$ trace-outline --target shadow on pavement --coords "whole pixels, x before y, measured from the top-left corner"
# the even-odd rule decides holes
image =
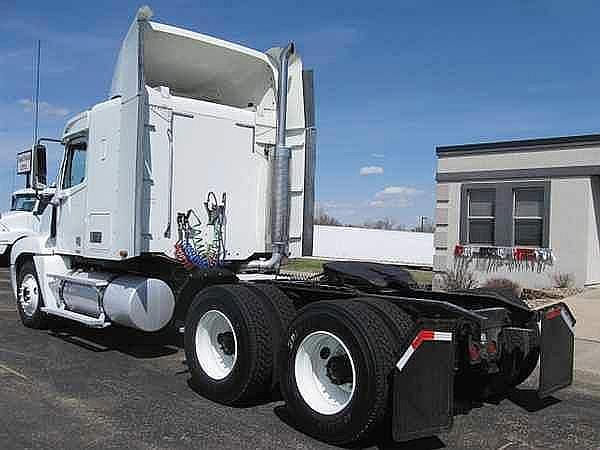
[[[507,397],[510,401],[531,413],[539,411],[553,405],[562,402],[558,398],[551,396],[544,398],[540,398],[538,395],[537,390],[531,389],[522,389],[516,388],[509,392]]]
[[[113,325],[107,329],[97,330],[64,321],[49,329],[49,335],[69,343],[97,353],[112,351],[117,351],[139,359],[148,359],[166,356],[177,353],[182,346],[182,337],[173,332],[146,333],[123,327]]]
[[[435,450],[447,447],[439,438],[435,436],[417,439],[404,442],[396,442],[391,439],[391,435],[387,432],[385,436],[381,436],[381,433],[375,433],[378,437],[365,440],[350,446],[344,446],[340,448],[355,449],[369,447],[375,447],[382,450],[402,450],[406,449],[417,450]],[[291,427],[300,432],[303,432],[297,425],[289,413],[285,405],[279,405],[274,408],[274,412],[278,418]]]
[[[484,399],[468,398],[464,397],[460,398],[455,398],[454,407],[454,415],[467,415],[473,410],[485,406],[485,404],[490,404],[498,406],[502,401],[507,400],[515,404],[530,413],[542,410],[557,403],[562,402],[558,398],[551,396],[542,399],[538,395],[537,390],[525,388],[513,388],[504,395],[489,397]]]
[[[282,397],[278,389],[275,389],[270,392],[268,392],[252,400],[248,401],[244,403],[237,403],[233,405],[226,405],[229,407],[237,409],[243,409],[255,407],[269,404],[281,401]],[[201,391],[196,384],[191,376],[187,382],[192,391],[204,399],[212,401],[217,404],[221,403],[209,399],[201,393]]]

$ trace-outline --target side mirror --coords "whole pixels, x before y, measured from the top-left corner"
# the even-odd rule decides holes
[[[31,182],[31,186],[36,190],[44,190],[47,186],[47,175],[46,152],[46,147],[42,144],[38,144],[33,147],[32,161]]]

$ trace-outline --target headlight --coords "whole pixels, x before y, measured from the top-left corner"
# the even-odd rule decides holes
[[[0,223],[0,232],[8,232],[9,230],[9,228],[1,222]]]

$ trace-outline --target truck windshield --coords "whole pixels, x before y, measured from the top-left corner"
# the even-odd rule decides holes
[[[19,195],[14,195],[12,198],[11,211],[26,211],[28,212],[33,211],[34,207],[35,207],[36,199],[35,195],[31,194],[23,194]]]

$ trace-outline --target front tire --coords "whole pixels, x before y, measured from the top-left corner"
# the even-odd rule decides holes
[[[395,364],[394,334],[377,312],[363,302],[348,300],[315,302],[304,308],[290,326],[287,339],[287,345],[283,351],[280,384],[290,415],[302,431],[321,440],[338,445],[348,444],[366,438],[383,422],[387,412],[390,374]]]
[[[47,315],[40,310],[44,305],[42,293],[33,261],[27,261],[21,266],[17,275],[17,309],[23,325],[29,328],[38,329],[46,328],[48,321]]]

